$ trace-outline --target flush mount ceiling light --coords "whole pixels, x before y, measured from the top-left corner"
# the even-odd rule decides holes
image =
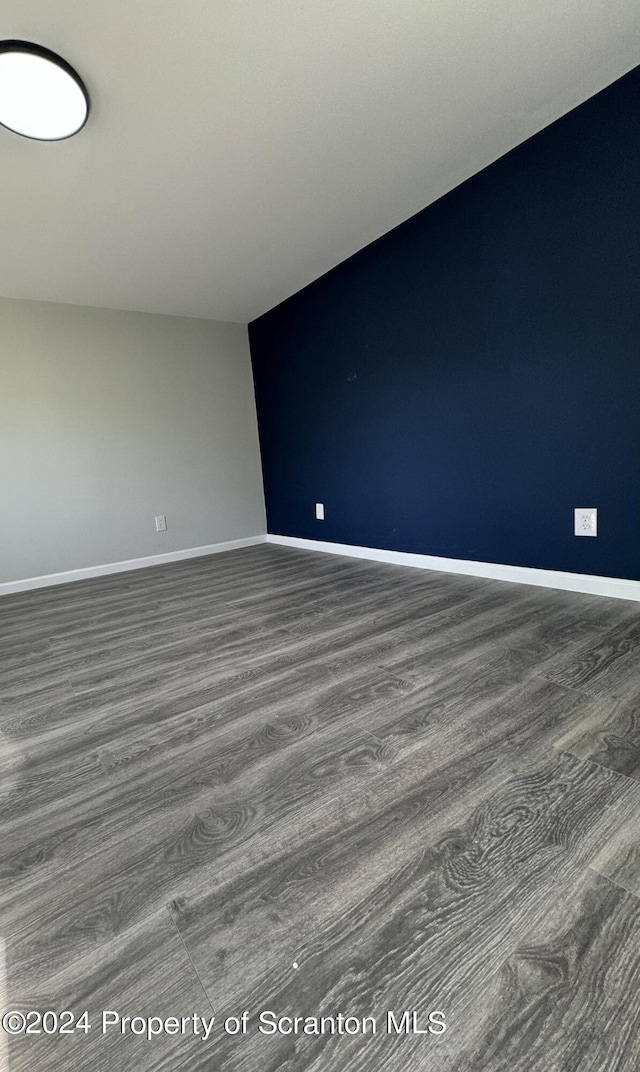
[[[32,139],[51,141],[66,139],[77,133],[85,124],[89,111],[89,97],[83,82],[70,65],[55,53],[39,45],[20,40],[2,40],[0,44],[0,124],[16,133]]]

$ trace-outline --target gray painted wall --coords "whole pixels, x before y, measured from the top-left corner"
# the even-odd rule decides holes
[[[0,583],[263,534],[266,527],[252,376],[246,326],[229,323],[47,303],[0,299]],[[155,533],[154,516],[165,513],[169,530]]]

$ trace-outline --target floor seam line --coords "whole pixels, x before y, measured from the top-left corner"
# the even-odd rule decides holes
[[[194,972],[211,1010],[212,1013],[215,1017],[216,1013],[206,988],[191,955],[181,932],[168,904],[164,904],[167,912],[189,962]]]
[[[580,756],[568,750],[557,745],[553,745],[557,752],[561,753],[570,757],[589,764],[622,780],[624,784],[628,784],[634,786],[637,790],[640,785],[639,781],[612,768],[600,763],[592,758]]]
[[[627,888],[610,876],[605,874],[597,868],[591,863],[586,864],[587,871],[588,870],[597,875],[614,886],[622,892],[627,894],[640,903],[640,895],[634,891]]]

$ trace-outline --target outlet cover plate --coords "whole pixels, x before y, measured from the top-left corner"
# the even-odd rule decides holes
[[[156,532],[162,532],[167,530],[166,515],[159,515],[155,517]]]
[[[315,503],[315,515],[316,519],[324,521],[325,520],[324,503]]]
[[[575,508],[574,513],[574,535],[578,536],[597,537],[597,508]]]

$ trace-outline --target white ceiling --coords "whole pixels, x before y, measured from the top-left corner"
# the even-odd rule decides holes
[[[0,295],[247,322],[267,310],[611,82],[640,62],[640,5],[637,0],[61,0],[1,0],[0,37],[31,39],[59,52],[78,69],[92,96],[92,113],[85,129],[70,141],[48,144],[25,140],[0,127]]]

